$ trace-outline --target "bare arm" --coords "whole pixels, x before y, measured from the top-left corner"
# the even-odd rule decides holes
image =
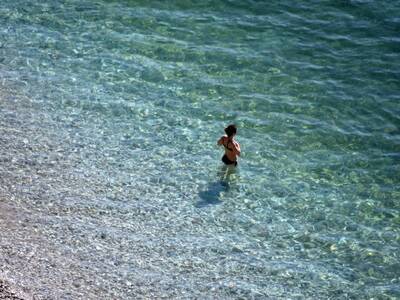
[[[217,144],[219,145],[223,145],[223,142],[225,137],[223,136],[218,140]]]
[[[241,149],[240,146],[238,142],[234,141],[232,144],[233,144],[235,153],[236,153],[239,157],[241,153]]]

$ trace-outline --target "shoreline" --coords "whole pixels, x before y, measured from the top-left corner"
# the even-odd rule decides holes
[[[8,283],[1,279],[0,280],[0,299],[20,300],[26,300],[29,298],[24,298],[20,295],[19,294],[21,293],[16,292]]]
[[[16,103],[12,97],[9,89],[3,85],[0,85],[0,115],[2,119],[0,123],[0,132],[4,138],[2,139],[3,145],[9,146],[9,139],[15,139],[18,137],[14,134],[10,133],[11,128],[16,128],[11,125],[16,119],[16,114],[20,111],[20,107],[17,107]],[[8,232],[17,232],[16,224],[17,216],[22,213],[17,211],[17,206],[11,206],[8,196],[0,192],[0,229],[6,238]],[[6,276],[0,272],[0,300],[5,299],[10,300],[23,300],[34,299],[29,297],[23,293],[23,288],[15,286],[8,281]],[[9,241],[9,239],[3,239],[3,236],[0,240],[0,246],[4,247],[4,241]],[[3,258],[8,258],[0,247],[0,253]],[[0,147],[0,157],[4,152],[4,148]],[[1,184],[6,185],[6,181],[0,181]],[[26,106],[27,101],[21,105]],[[5,169],[0,168],[0,172]],[[7,113],[9,116],[7,119]],[[4,263],[1,259],[0,261]]]

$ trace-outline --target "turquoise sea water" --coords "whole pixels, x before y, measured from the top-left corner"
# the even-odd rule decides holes
[[[189,1],[13,0],[0,3],[0,277],[38,299],[134,299],[149,298],[218,299],[400,299],[400,5],[398,1],[341,0],[337,1]],[[236,123],[243,152],[236,170],[224,169],[220,160],[223,151],[215,145],[228,123]]]

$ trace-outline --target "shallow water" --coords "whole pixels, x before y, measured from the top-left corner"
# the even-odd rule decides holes
[[[400,5],[394,1],[310,1],[306,3],[242,1],[159,1],[17,1],[0,3],[0,202],[3,213],[1,221],[0,276],[40,299],[157,298],[176,298],[229,299],[233,298],[394,299],[400,297],[399,225],[400,99]],[[235,122],[243,153],[237,170],[224,169],[220,164],[221,150],[215,144],[227,124]]]

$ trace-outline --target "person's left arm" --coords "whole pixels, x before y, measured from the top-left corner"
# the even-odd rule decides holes
[[[240,144],[238,142],[234,141],[232,144],[234,145],[234,149],[237,155],[240,156],[241,152]]]

